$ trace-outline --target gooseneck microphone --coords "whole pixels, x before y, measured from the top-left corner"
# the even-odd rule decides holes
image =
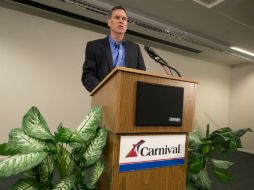
[[[179,76],[177,77],[181,77],[181,74],[174,68],[168,65],[168,63],[157,54],[149,45],[145,45],[144,48],[145,50],[151,58],[160,64],[168,75],[169,75],[169,74],[165,68],[166,67],[168,68],[171,74],[172,75],[174,74],[170,71],[172,70]]]
[[[159,56],[150,46],[146,45],[145,44],[144,48],[148,54],[154,56],[155,57],[159,57]]]

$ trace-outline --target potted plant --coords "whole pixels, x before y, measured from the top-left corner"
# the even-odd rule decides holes
[[[32,107],[25,115],[22,122],[22,127],[10,130],[8,143],[0,144],[0,154],[8,157],[0,162],[0,177],[7,177],[21,173],[24,174],[24,178],[20,179],[12,186],[12,190],[25,190],[29,189],[34,190],[40,189],[47,190],[55,189],[53,190],[80,190],[95,189],[98,180],[104,168],[102,157],[101,159],[103,148],[106,144],[107,134],[107,129],[99,127],[102,116],[102,108],[97,106],[92,108],[90,112],[75,131],[66,128],[60,123],[55,134],[51,133],[44,118],[36,107]]]
[[[188,162],[187,179],[187,190],[208,190],[212,188],[212,182],[209,177],[207,169],[209,164],[213,174],[219,181],[226,182],[233,179],[227,171],[228,168],[233,165],[233,163],[225,160],[219,160],[210,158],[214,153],[218,153],[223,154],[233,152],[238,150],[236,149],[242,147],[240,138],[247,132],[253,131],[250,128],[246,128],[235,131],[228,127],[222,128],[216,130],[211,133],[209,131],[209,123],[206,129],[206,135],[203,137],[199,131],[195,130],[189,134],[189,140],[188,144],[189,154]]]

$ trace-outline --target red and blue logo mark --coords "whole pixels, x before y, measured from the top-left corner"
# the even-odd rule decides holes
[[[144,142],[145,144],[145,141],[144,140],[140,140],[138,143],[134,144],[133,143],[133,147],[130,151],[126,156],[126,158],[131,157],[137,157],[138,153],[139,153],[140,147]]]

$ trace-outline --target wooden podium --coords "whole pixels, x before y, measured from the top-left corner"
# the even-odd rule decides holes
[[[120,67],[115,69],[91,92],[92,100],[92,105],[103,105],[103,121],[108,131],[109,136],[105,151],[106,167],[99,182],[100,190],[184,190],[186,185],[187,153],[187,143],[186,141],[188,134],[192,129],[194,118],[194,111],[196,90],[197,82],[181,78],[164,75],[161,75],[133,69]],[[121,136],[130,135],[154,135],[157,134],[183,134],[187,137],[185,139],[186,145],[185,156],[183,165],[157,168],[125,172],[119,172],[119,162],[120,140]],[[137,81],[150,83],[180,87],[184,88],[183,105],[182,125],[177,127],[173,126],[135,126],[136,96]]]

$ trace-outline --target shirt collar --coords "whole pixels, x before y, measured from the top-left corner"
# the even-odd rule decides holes
[[[125,46],[125,39],[124,37],[123,41],[119,42],[117,42],[114,40],[113,39],[111,35],[109,35],[108,39],[109,37],[109,42],[111,47],[118,47],[116,46],[120,47],[118,46],[123,45]]]

